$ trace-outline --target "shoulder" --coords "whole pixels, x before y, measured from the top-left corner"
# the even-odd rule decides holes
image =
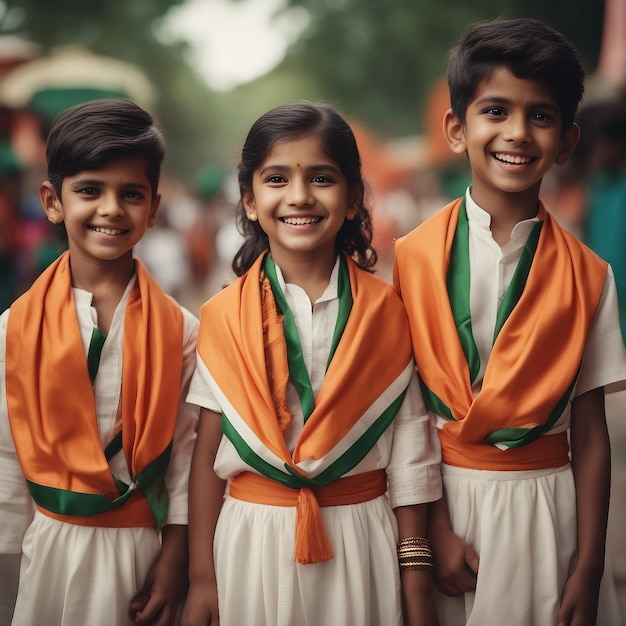
[[[220,321],[233,316],[238,316],[242,306],[242,286],[246,275],[238,278],[232,283],[222,289],[207,300],[200,308],[200,320],[201,326],[209,323],[213,324],[220,323]]]
[[[599,280],[607,275],[608,263],[578,238],[559,224],[552,215],[552,228],[560,232],[567,247],[571,257],[576,263],[577,272],[587,275],[596,275]]]
[[[448,203],[427,219],[408,233],[395,241],[395,252],[396,256],[403,256],[412,253],[418,254],[423,250],[424,244],[429,243],[433,236],[444,236],[450,225],[450,223],[456,213],[455,212],[462,202],[463,198],[458,198]]]
[[[371,305],[379,309],[384,308],[386,314],[395,309],[404,312],[404,306],[400,297],[396,290],[389,282],[378,276],[356,266],[354,275],[357,280],[356,290],[352,290],[358,296],[364,296]]]

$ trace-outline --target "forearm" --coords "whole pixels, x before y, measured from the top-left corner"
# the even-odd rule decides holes
[[[572,407],[571,444],[572,464],[576,489],[578,540],[578,552],[577,567],[600,578],[604,568],[604,562],[610,491],[610,442],[604,414],[604,391],[600,387],[576,399]]]
[[[162,545],[159,560],[164,563],[173,570],[185,572],[188,566],[188,529],[186,525],[169,524],[163,527],[162,532]]]
[[[215,584],[215,577],[213,553],[213,540],[227,482],[217,476],[213,469],[213,465],[221,437],[219,415],[203,409],[200,419],[199,431],[193,456],[190,476],[189,501],[189,532],[190,554],[189,574],[191,583]]]
[[[404,619],[407,625],[435,624],[436,622],[433,600],[432,555],[429,557],[420,557],[416,560],[431,564],[414,567],[400,566]],[[400,547],[403,540],[413,538],[425,538],[427,527],[427,504],[403,506],[394,509],[398,524]],[[403,556],[401,548],[398,556]]]
[[[446,495],[445,494],[445,489],[442,496],[439,500],[429,503],[428,507],[427,526],[427,533],[429,537],[443,533],[453,533]]]

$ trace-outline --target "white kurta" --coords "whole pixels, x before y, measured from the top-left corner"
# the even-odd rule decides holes
[[[35,510],[17,459],[8,421],[5,382],[5,344],[8,310],[0,318],[0,477],[0,580],[9,580],[16,577],[15,569],[22,551],[19,591],[13,621],[13,626],[29,626],[49,624],[68,626],[119,626],[132,624],[128,617],[128,603],[141,586],[161,546],[156,528],[96,528],[65,523],[51,518]],[[198,321],[192,314],[182,308],[184,320],[183,341],[183,372],[180,396],[180,406],[166,482],[169,494],[169,505],[166,524],[187,524],[187,500],[189,467],[196,431],[198,408],[184,401],[194,367]],[[120,400],[124,317],[128,297],[135,282],[132,278],[115,312],[102,352],[94,387],[98,423],[103,447],[112,439]],[[93,329],[97,325],[96,312],[91,306],[92,294],[74,288],[77,315],[86,355]],[[8,624],[13,598],[10,588],[0,584],[0,624]],[[110,462],[113,474],[126,483],[131,481],[123,453],[118,453]]]
[[[397,529],[392,507],[428,502],[439,498],[441,493],[440,448],[423,403],[415,376],[396,418],[369,453],[348,475],[386,468],[389,481],[389,494],[361,504],[321,508],[335,558],[325,563],[303,565],[294,562],[295,508],[248,503],[226,496],[219,518],[214,541],[221,624],[228,626],[246,625],[323,626],[334,624],[365,626],[401,624],[400,585],[396,553]],[[295,319],[307,369],[315,396],[319,391],[323,380],[338,312],[337,281],[337,263],[326,291],[312,307],[309,298],[299,286],[285,283],[278,267],[278,277]],[[209,386],[209,373],[200,358],[191,385],[188,400],[217,412],[222,411]],[[249,469],[226,437],[222,437],[214,468],[217,474],[226,479]],[[288,403],[294,419],[286,440],[292,450],[303,426],[302,412],[296,392],[290,384],[288,392]],[[354,367],[368,367],[365,362]]]
[[[438,594],[438,611],[441,626],[484,626],[488,624],[514,624],[518,626],[539,626],[556,625],[561,593],[574,564],[577,544],[575,488],[571,466],[546,471],[506,472],[469,470],[443,465],[442,472],[454,532],[470,543],[479,554],[480,561],[476,591],[454,599]],[[479,392],[488,358],[492,347],[497,308],[509,285],[524,246],[536,219],[525,220],[514,227],[510,241],[501,249],[490,233],[490,215],[475,204],[467,191],[466,204],[469,224],[470,300],[473,336],[482,361],[474,392]],[[609,267],[603,288],[599,309],[589,334],[580,374],[572,398],[603,385],[608,392],[626,388],[626,354],[620,333],[616,293],[612,271]],[[622,624],[609,565],[602,586],[598,626],[618,626]],[[570,403],[550,433],[562,432],[570,428]],[[437,426],[446,420],[438,417]]]

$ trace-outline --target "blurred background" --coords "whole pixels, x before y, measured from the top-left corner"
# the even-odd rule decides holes
[[[465,159],[454,157],[443,140],[441,122],[449,100],[444,78],[448,52],[471,22],[499,17],[536,17],[561,31],[577,47],[588,73],[585,99],[579,113],[582,139],[570,164],[555,168],[543,184],[543,199],[559,220],[612,264],[619,287],[622,329],[626,331],[626,0],[501,0],[497,3],[478,0],[109,0],[0,0],[0,310],[4,310],[61,251],[39,206],[38,188],[45,175],[45,140],[52,120],[64,108],[93,98],[119,96],[131,98],[155,114],[166,135],[168,146],[161,187],[163,199],[157,224],[136,249],[166,290],[197,315],[200,304],[231,280],[230,261],[239,241],[233,218],[238,192],[233,178],[240,147],[253,120],[273,106],[298,99],[330,102],[346,114],[356,133],[371,194],[380,275],[389,278],[394,238],[413,228],[450,199],[462,194],[469,178]],[[607,404],[614,452],[614,482],[609,535],[615,577],[622,590],[626,588],[626,549],[621,538],[626,518],[626,401],[620,393]]]

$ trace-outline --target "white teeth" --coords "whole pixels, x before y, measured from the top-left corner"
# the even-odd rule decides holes
[[[124,233],[125,231],[123,230],[92,226],[93,227],[90,227],[93,231],[101,233],[108,235],[120,235]]]
[[[283,222],[292,225],[308,225],[317,223],[322,219],[319,217],[286,217],[281,219]]]
[[[511,155],[496,153],[495,158],[505,163],[512,164],[526,164],[532,161],[531,157],[525,157],[517,155]]]

